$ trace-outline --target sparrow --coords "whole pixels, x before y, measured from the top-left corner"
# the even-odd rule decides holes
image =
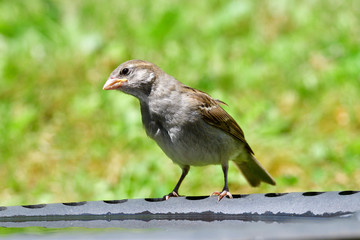
[[[224,186],[222,190],[211,195],[218,195],[218,202],[225,197],[232,198],[228,185],[228,177],[229,159],[235,163],[251,186],[257,186],[262,182],[275,185],[275,181],[254,156],[254,152],[246,141],[243,131],[237,123],[220,105],[227,105],[222,101],[212,98],[209,94],[185,85],[152,63],[141,60],[129,60],[118,66],[110,75],[103,87],[104,90],[117,90],[135,97],[139,100],[142,119],[142,123],[148,136],[153,139],[170,159],[182,168],[182,173],[173,191],[162,198],[179,197],[178,189],[192,166],[201,166],[213,164],[221,165],[224,176]]]

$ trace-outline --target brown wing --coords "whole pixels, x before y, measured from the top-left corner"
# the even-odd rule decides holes
[[[218,104],[226,104],[219,100],[214,99],[204,92],[191,88],[186,86],[187,90],[191,90],[191,95],[199,104],[199,108],[202,114],[204,120],[209,124],[222,130],[244,143],[246,149],[252,154],[254,154],[252,150],[246,141],[243,131],[233,118]]]

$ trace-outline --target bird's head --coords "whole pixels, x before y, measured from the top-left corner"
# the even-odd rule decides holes
[[[103,87],[104,90],[119,90],[123,92],[134,96],[140,99],[140,100],[144,100],[150,94],[152,87],[154,83],[158,77],[162,72],[160,68],[153,64],[142,60],[130,60],[123,63],[116,68],[110,75],[108,79]]]

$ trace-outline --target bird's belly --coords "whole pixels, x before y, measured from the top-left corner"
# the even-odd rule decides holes
[[[169,157],[177,164],[182,166],[187,165],[196,166],[200,166],[214,164],[225,164],[229,160],[239,153],[240,149],[239,142],[229,135],[218,129],[209,125],[204,122],[199,122],[196,124],[190,124],[186,126],[171,128],[165,132],[154,138],[155,140],[165,153]]]

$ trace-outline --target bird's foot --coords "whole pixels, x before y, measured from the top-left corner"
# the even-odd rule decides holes
[[[231,193],[229,191],[225,190],[221,191],[223,192],[214,192],[210,195],[213,196],[218,196],[218,202],[226,196],[231,199],[233,198]]]
[[[163,198],[164,200],[168,200],[170,197],[179,197],[179,194],[175,191],[173,191],[167,195],[166,194]]]

